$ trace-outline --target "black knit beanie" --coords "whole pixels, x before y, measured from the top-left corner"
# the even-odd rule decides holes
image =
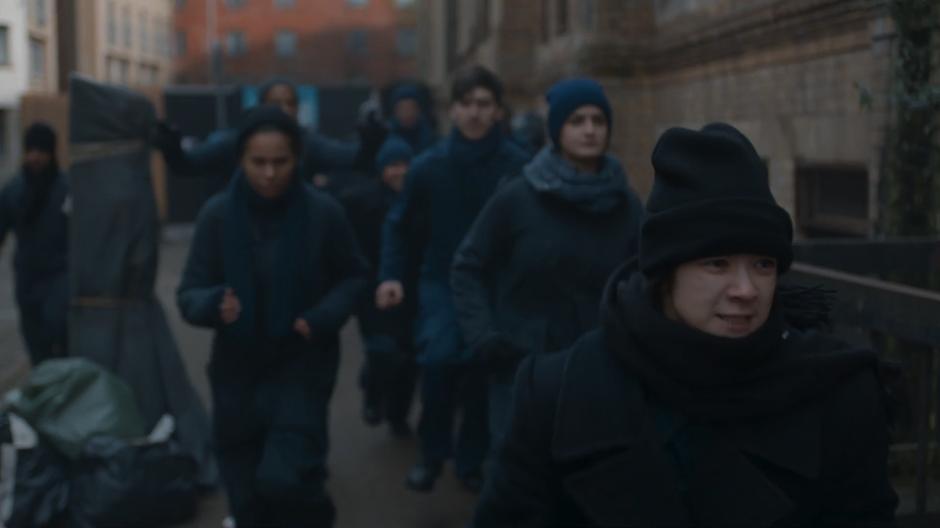
[[[767,170],[750,141],[737,129],[725,123],[712,123],[697,131],[681,128],[671,128],[660,137],[651,156],[656,178],[647,203],[647,217],[641,229],[639,259],[640,269],[648,277],[660,276],[682,263],[705,257],[745,253],[776,257],[778,273],[786,272],[792,262],[792,225],[788,213],[777,205],[770,191]]]
[[[289,137],[291,148],[295,156],[299,158],[302,154],[301,130],[296,120],[284,113],[279,107],[268,105],[262,105],[249,110],[245,115],[239,128],[236,145],[237,158],[241,158],[248,139],[257,132],[263,130],[276,130],[283,133]]]
[[[41,122],[37,122],[30,125],[25,131],[23,143],[25,151],[37,150],[54,154],[56,150],[56,135],[53,129],[47,124]]]
[[[264,104],[271,90],[278,86],[286,86],[293,94],[295,99],[299,99],[297,85],[292,81],[284,77],[275,76],[264,81],[258,88],[258,100],[260,104]]]

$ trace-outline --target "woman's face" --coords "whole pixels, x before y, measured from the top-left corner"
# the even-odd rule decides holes
[[[563,125],[560,134],[560,147],[564,156],[571,159],[582,161],[598,160],[605,152],[608,144],[608,123],[605,115],[599,106],[587,105],[579,108],[569,116]]]
[[[777,282],[777,267],[775,258],[749,254],[736,254],[727,256],[705,258],[685,263],[676,268],[671,285],[664,293],[663,306],[665,314],[672,319],[709,334],[722,337],[745,337],[760,328],[768,318],[773,300]]]
[[[253,135],[247,140],[241,162],[242,168],[251,187],[261,196],[268,199],[279,198],[291,185],[296,163],[296,158],[291,148],[289,136],[279,131],[261,131]]]

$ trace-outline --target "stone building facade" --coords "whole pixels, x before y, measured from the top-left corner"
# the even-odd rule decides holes
[[[801,235],[870,235],[877,214],[876,199],[884,132],[890,112],[887,94],[892,63],[892,25],[885,5],[868,0],[489,0],[424,0],[419,65],[443,98],[453,73],[462,65],[478,62],[494,69],[505,79],[510,103],[517,109],[543,107],[542,94],[552,82],[570,75],[588,75],[604,83],[615,109],[613,151],[625,161],[634,186],[642,195],[649,192],[653,174],[649,158],[657,137],[670,126],[700,127],[711,121],[727,121],[749,134],[768,166],[772,187],[779,202],[792,213]]]

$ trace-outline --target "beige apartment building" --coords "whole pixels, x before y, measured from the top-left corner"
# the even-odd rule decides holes
[[[172,77],[173,55],[172,27],[175,0],[56,0],[59,12],[60,28],[60,89],[65,90],[69,72],[75,71],[104,82],[141,86],[153,86],[168,83]]]
[[[864,0],[488,0],[423,0],[419,25],[419,67],[446,103],[447,85],[457,67],[478,62],[496,70],[506,82],[509,103],[518,111],[540,107],[544,90],[554,81],[569,75],[589,75],[604,83],[615,110],[612,149],[625,163],[635,189],[646,195],[653,179],[649,157],[657,137],[669,126],[699,127],[711,121],[728,121],[748,133],[767,163],[775,196],[793,214],[802,235],[868,235],[873,229],[885,126],[890,115],[888,92],[893,53],[893,29],[885,3]]]

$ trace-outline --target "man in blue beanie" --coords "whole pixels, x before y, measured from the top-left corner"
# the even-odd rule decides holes
[[[386,420],[395,437],[409,436],[412,432],[407,420],[413,398],[417,375],[414,353],[413,323],[417,307],[416,289],[417,273],[413,272],[404,281],[407,301],[391,310],[381,311],[375,305],[374,294],[377,282],[382,227],[386,216],[401,191],[413,154],[411,147],[399,136],[390,136],[378,151],[376,159],[376,178],[344,190],[337,196],[345,208],[361,247],[372,269],[372,285],[365,290],[358,304],[356,313],[365,348],[366,361],[360,374],[360,384],[363,390],[363,419],[368,425],[376,426]],[[411,256],[409,269],[417,270],[417,258]]]
[[[446,460],[454,457],[457,476],[468,490],[479,491],[482,481],[482,466],[488,451],[486,376],[482,366],[474,362],[464,343],[458,327],[450,284],[450,271],[455,252],[481,209],[503,179],[518,174],[529,157],[503,134],[502,84],[492,72],[477,66],[458,73],[452,86],[451,116],[455,125],[448,138],[440,141],[417,158],[408,173],[401,197],[389,212],[383,232],[380,278],[381,282],[376,292],[376,302],[380,309],[389,309],[403,303],[408,295],[404,283],[411,268],[409,256],[421,254],[416,342],[419,364],[423,367],[421,390],[422,414],[419,426],[420,458],[407,476],[406,485],[413,490],[426,492],[432,490]],[[458,412],[462,416],[458,434],[453,433]]]

